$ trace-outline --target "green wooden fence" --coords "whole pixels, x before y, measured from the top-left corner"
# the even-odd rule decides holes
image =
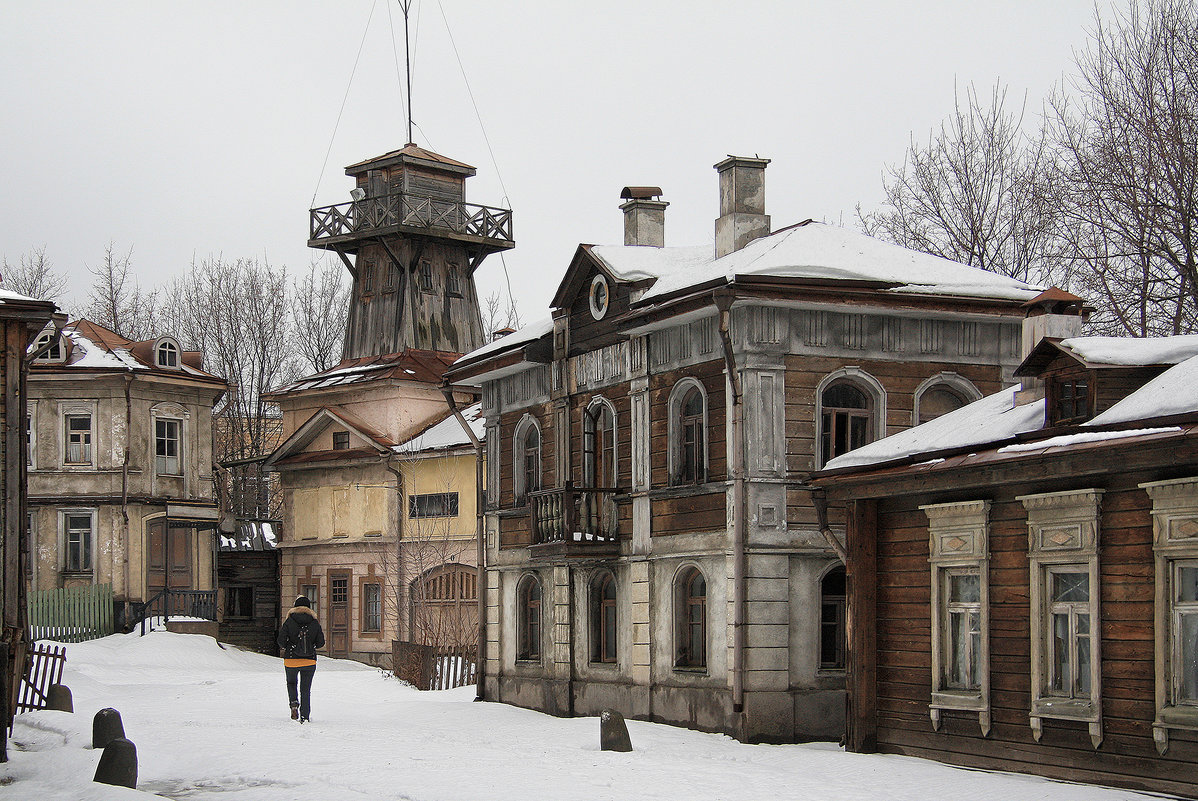
[[[28,601],[31,640],[50,640],[69,643],[81,642],[106,636],[114,633],[113,610],[113,594],[111,585],[103,584],[37,591],[29,594]]]

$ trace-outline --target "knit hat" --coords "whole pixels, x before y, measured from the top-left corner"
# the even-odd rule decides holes
[[[295,600],[293,607],[304,607],[311,608],[311,603],[309,598],[304,595],[299,595]]]

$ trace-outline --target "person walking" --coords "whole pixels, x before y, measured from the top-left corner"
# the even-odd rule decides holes
[[[310,720],[310,691],[316,667],[316,651],[325,645],[324,633],[308,598],[300,594],[296,599],[279,631],[277,642],[284,659],[288,695],[292,719],[305,723]]]

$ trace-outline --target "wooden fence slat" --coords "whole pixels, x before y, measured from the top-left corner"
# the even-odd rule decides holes
[[[31,640],[56,640],[62,642],[75,643],[106,636],[114,632],[111,585],[105,584],[36,591],[29,594],[29,628]]]

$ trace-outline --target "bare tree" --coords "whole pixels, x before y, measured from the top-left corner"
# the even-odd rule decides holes
[[[1055,140],[1060,156],[1065,240],[1077,291],[1086,294],[1099,309],[1091,323],[1104,332],[1138,336],[1184,333],[1198,330],[1198,9],[1193,0],[1133,0],[1128,10],[1105,21],[1097,12],[1089,49],[1077,55],[1077,73],[1068,95],[1063,87],[1052,101]]]
[[[135,275],[131,271],[132,246],[123,256],[116,251],[111,241],[107,246],[101,264],[88,270],[94,278],[87,306],[83,311],[83,316],[133,341],[141,341],[152,338],[158,334],[158,310],[159,294],[157,290],[143,291],[137,283]]]
[[[65,274],[54,271],[52,263],[46,256],[46,246],[42,245],[19,257],[15,264],[11,264],[6,257],[0,262],[0,285],[14,292],[30,297],[58,302],[67,289],[68,280]]]
[[[858,207],[858,218],[865,233],[897,244],[1023,280],[1043,281],[1048,273],[1054,226],[1049,152],[1042,137],[1029,137],[1023,133],[1024,107],[1017,114],[1006,109],[1007,90],[995,84],[988,103],[982,103],[971,85],[963,99],[955,93],[953,113],[922,146],[912,139],[904,165],[890,167],[884,179],[886,198],[883,208],[866,214]]]
[[[307,272],[295,285],[291,299],[290,308],[296,345],[300,356],[305,359],[305,372],[320,372],[331,368],[341,360],[342,344],[348,311],[349,291],[343,281],[343,271],[340,263],[328,259],[311,261]]]
[[[519,328],[521,324],[521,319],[513,298],[509,297],[505,305],[497,290],[486,297],[482,311],[483,332],[488,341],[495,332],[504,328]]]
[[[270,476],[262,474],[254,460],[270,453],[277,445],[281,428],[278,408],[264,400],[262,395],[296,377],[288,312],[289,296],[286,268],[276,269],[255,259],[227,260],[218,255],[192,264],[189,272],[171,286],[166,299],[167,314],[177,327],[176,334],[188,348],[204,351],[207,369],[225,378],[230,385],[220,405],[214,410],[217,462],[242,464],[233,470],[232,499],[260,499],[269,494],[270,503],[254,503],[252,508],[234,508],[234,512],[246,517],[277,516],[279,501],[277,492],[269,492]]]

